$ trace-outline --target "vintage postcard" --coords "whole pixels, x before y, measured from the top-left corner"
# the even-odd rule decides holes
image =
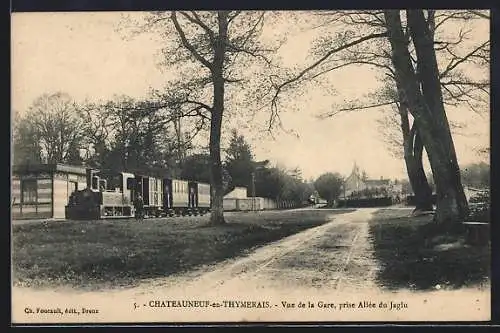
[[[488,10],[379,10],[285,11],[23,12],[11,13],[12,87],[11,229],[12,245],[12,324],[81,323],[362,322],[393,322],[490,321],[490,173],[489,156],[490,78],[490,15]]]

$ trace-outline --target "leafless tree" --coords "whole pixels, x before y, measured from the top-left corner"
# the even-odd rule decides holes
[[[44,94],[37,98],[22,117],[16,124],[20,125],[17,132],[24,135],[18,139],[25,139],[29,136],[34,149],[39,152],[40,161],[50,163],[77,163],[79,158],[79,152],[82,147],[82,143],[84,134],[82,130],[82,124],[76,113],[76,107],[74,102],[69,95],[60,92],[52,94]],[[26,141],[16,143],[16,147],[22,147]]]
[[[437,209],[435,217],[436,221],[444,223],[449,222],[463,221],[468,211],[467,202],[460,179],[460,171],[457,160],[454,146],[444,106],[437,61],[432,35],[427,21],[422,10],[410,10],[406,12],[407,16],[409,36],[402,27],[400,12],[396,10],[385,10],[384,14],[389,35],[388,36],[392,52],[392,60],[395,70],[395,78],[401,102],[413,116],[416,124],[419,136],[428,154],[436,186],[437,197]],[[414,46],[417,60],[416,71],[411,61],[411,54],[407,45],[410,34]]]
[[[173,84],[181,87],[180,92],[170,102],[177,100],[177,104],[198,118],[209,123],[209,146],[211,161],[212,206],[210,223],[216,225],[225,223],[223,211],[223,195],[221,149],[220,143],[224,116],[226,116],[226,101],[233,85],[241,89],[249,77],[248,72],[257,67],[267,67],[272,64],[268,56],[275,50],[266,47],[260,38],[266,16],[270,14],[260,11],[174,11],[151,13],[146,19],[146,23],[139,26],[139,31],[157,31],[167,43],[163,51],[163,64],[170,68],[175,68],[181,79]]]
[[[367,97],[369,101],[352,101],[341,107],[335,107],[334,111],[323,116],[332,116],[341,112],[360,110],[391,105],[395,106],[401,118],[400,127],[403,135],[405,159],[409,176],[414,186],[421,189],[423,193],[423,209],[430,205],[430,192],[422,165],[423,142],[418,135],[417,122],[411,123],[413,111],[409,110],[396,77],[395,67],[392,61],[394,54],[388,43],[389,32],[384,11],[346,11],[322,12],[317,15],[323,20],[317,27],[326,29],[325,37],[320,40],[314,50],[318,59],[306,68],[284,79],[280,83],[275,85],[275,93],[271,106],[271,123],[277,115],[281,96],[284,92],[332,71],[354,64],[369,66],[381,72],[383,76],[390,78],[389,88]],[[487,13],[476,11],[438,11],[428,10],[426,19],[427,31],[431,37],[434,52],[438,54],[444,69],[439,72],[438,78],[445,103],[452,104],[462,103],[465,99],[472,110],[477,111],[479,106],[484,106],[489,94],[489,80],[474,80],[461,68],[471,64],[487,66],[489,51],[489,41],[479,41],[465,48],[468,32],[460,29],[454,41],[443,28],[450,22],[462,21],[467,22],[471,20],[488,18]],[[414,71],[414,77],[420,80],[421,74],[418,59],[409,26],[405,21],[402,27],[409,55],[408,61]],[[332,28],[342,32],[332,36]],[[418,85],[423,91],[423,82],[418,81]]]

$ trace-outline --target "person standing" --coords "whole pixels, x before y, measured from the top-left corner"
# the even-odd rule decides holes
[[[139,194],[138,193],[134,202],[135,212],[135,216],[136,220],[141,220],[141,222],[143,218],[143,214],[144,204],[142,196]]]

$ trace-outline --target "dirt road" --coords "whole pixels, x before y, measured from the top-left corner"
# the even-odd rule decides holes
[[[243,286],[246,291],[271,290],[276,291],[307,287],[317,288],[322,290],[329,289],[343,291],[375,288],[374,278],[376,267],[373,260],[370,256],[370,243],[367,238],[368,234],[367,222],[372,214],[377,209],[361,209],[354,212],[332,217],[332,221],[319,227],[313,228],[260,248],[247,257],[230,260],[216,266],[192,273],[187,276],[169,279],[168,284],[172,286],[179,285],[192,289],[197,297],[209,293],[221,293],[225,290],[239,290]],[[167,281],[157,281],[157,287]]]
[[[83,322],[186,321],[332,321],[343,320],[356,321],[439,320],[460,320],[464,318],[463,304],[455,302],[460,297],[466,304],[470,303],[477,308],[468,307],[467,317],[474,320],[487,319],[489,314],[489,293],[480,294],[470,290],[417,293],[412,292],[384,293],[377,286],[375,279],[378,267],[373,255],[373,250],[368,231],[368,222],[375,209],[359,209],[354,212],[332,216],[332,220],[324,225],[310,229],[257,249],[246,257],[233,259],[180,276],[173,276],[144,282],[141,286],[131,289],[102,292],[80,292],[69,290],[36,291],[17,288],[13,289],[13,320],[24,321],[28,320],[67,322]],[[68,308],[94,308],[100,312],[75,315],[61,315],[54,319],[54,315],[34,315],[26,310],[45,306],[50,301],[51,307]],[[181,306],[174,300],[196,300],[208,307]]]

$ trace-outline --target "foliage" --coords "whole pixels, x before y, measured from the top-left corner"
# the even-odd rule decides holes
[[[184,160],[182,166],[180,176],[182,179],[191,180],[195,180],[206,183],[210,184],[210,164],[211,162],[209,154],[203,153],[188,155]],[[223,185],[226,192],[230,186],[231,180],[231,176],[227,169],[223,167]]]
[[[349,198],[345,200],[341,199],[338,203],[338,207],[352,208],[375,207],[379,207],[392,206],[393,202],[392,198],[386,196],[384,197],[365,197]]]
[[[466,220],[476,222],[491,222],[491,200],[490,189],[478,192],[471,196],[469,200],[469,207],[470,209],[469,214]]]
[[[240,186],[247,187],[249,190],[252,185],[252,175],[255,171],[256,167],[253,157],[250,145],[246,142],[244,137],[238,134],[236,130],[232,130],[229,146],[226,152],[225,168],[231,176],[231,180],[230,187],[232,188]]]
[[[381,188],[376,187],[372,188],[366,188],[362,190],[358,191],[353,191],[349,196],[349,198],[373,198],[384,197],[388,197],[389,195],[387,188],[383,187]]]
[[[307,200],[314,190],[312,184],[305,182],[297,176],[296,172],[284,170],[283,168],[277,167],[272,167],[262,166],[255,171],[255,192],[257,197],[262,197],[271,198],[277,201],[290,201],[299,205],[307,201]]]
[[[343,184],[343,178],[340,174],[336,173],[329,173],[322,174],[322,175],[318,177],[314,183],[314,188],[318,191],[319,195],[323,198],[328,201],[328,206],[333,206],[334,200],[338,198],[341,193],[341,189]]]
[[[463,184],[467,186],[482,188],[489,187],[490,185],[490,166],[486,163],[483,162],[479,163],[474,163],[464,166],[461,170],[461,175]]]
[[[171,110],[159,107],[153,102],[135,100],[127,96],[118,96],[101,104],[91,103],[83,104],[79,109],[79,114],[85,121],[85,130],[87,134],[87,161],[89,165],[107,169],[129,169],[161,167],[171,169],[176,169],[177,164],[181,162],[178,158],[179,150],[191,148],[179,146],[172,127],[173,119]]]
[[[115,171],[160,168],[168,170],[172,176],[179,176],[183,157],[193,148],[187,136],[180,145],[174,129],[171,110],[154,102],[136,100],[127,96],[117,96],[110,100],[99,103],[85,102],[77,105],[66,93],[44,94],[36,99],[25,115],[16,117],[14,123],[14,163],[38,163],[42,162],[53,163],[83,164],[94,167]]]

